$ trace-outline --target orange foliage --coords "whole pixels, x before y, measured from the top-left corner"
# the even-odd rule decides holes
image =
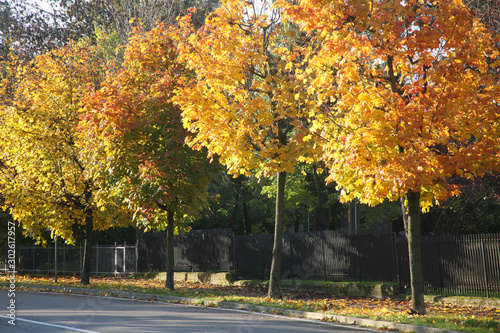
[[[458,188],[448,182],[455,175],[470,178],[483,175],[488,170],[499,170],[500,146],[500,108],[499,104],[500,88],[494,69],[500,64],[494,36],[475,17],[473,13],[458,0],[430,1],[415,0],[401,1],[340,1],[304,0],[297,6],[286,6],[287,17],[294,20],[314,38],[321,42],[322,48],[314,60],[314,92],[322,106],[316,113],[315,128],[321,129],[326,140],[323,157],[328,163],[332,177],[343,190],[344,201],[356,198],[365,203],[375,205],[387,198],[393,200],[411,191],[421,192],[421,206],[425,208],[458,192]]]
[[[296,77],[298,73],[304,70],[303,56],[305,51],[302,47],[304,40],[292,25],[281,20],[279,10],[272,8],[269,1],[258,2],[250,1],[243,5],[238,0],[223,0],[219,9],[208,17],[204,26],[196,32],[187,17],[180,21],[183,33],[179,39],[181,57],[195,74],[178,92],[175,101],[182,109],[184,125],[195,135],[189,141],[194,148],[207,147],[210,155],[218,155],[231,174],[250,174],[253,170],[259,174],[273,174],[277,172],[292,172],[296,162],[312,153],[314,146],[309,140],[308,106],[311,102],[306,95],[306,85]]]

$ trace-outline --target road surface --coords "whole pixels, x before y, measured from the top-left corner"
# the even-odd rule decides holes
[[[7,290],[0,290],[0,332],[5,333],[17,332],[22,333],[74,332],[99,333],[198,332],[208,333],[213,332],[262,333],[266,332],[275,333],[333,333],[351,333],[374,332],[375,330],[289,318],[243,311],[156,302],[130,300],[107,297],[84,296],[50,293],[24,292],[16,291],[15,297],[9,297]],[[11,314],[15,314],[15,326],[9,323]],[[11,302],[14,298],[16,306],[13,313]]]

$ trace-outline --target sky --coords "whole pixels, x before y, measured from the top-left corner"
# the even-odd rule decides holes
[[[51,11],[51,5],[47,2],[49,1],[43,0],[24,0],[27,2],[32,3],[37,5],[41,8],[47,11]]]

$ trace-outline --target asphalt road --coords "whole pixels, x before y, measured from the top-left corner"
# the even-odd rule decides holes
[[[138,301],[106,297],[85,296],[48,293],[24,292],[16,292],[14,297],[9,297],[7,290],[0,290],[0,332],[4,333],[17,332],[27,333],[70,332],[105,333],[109,332],[126,333],[159,332],[215,332],[262,333],[266,332],[279,333],[300,333],[307,332],[314,333],[333,332],[337,333],[374,332],[374,330],[331,324],[310,321],[242,311],[155,302]],[[9,324],[12,299],[15,299],[15,326]]]

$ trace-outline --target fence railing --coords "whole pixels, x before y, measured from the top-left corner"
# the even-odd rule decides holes
[[[397,282],[402,290],[409,290],[410,282],[408,255],[408,247],[406,238],[392,234],[350,234],[331,231],[305,233],[285,234],[283,243],[282,278],[293,279],[321,279],[327,281],[367,280]],[[426,292],[443,294],[456,293],[473,295],[500,296],[500,234],[481,234],[483,235],[430,236],[422,237],[423,274]],[[200,231],[175,238],[175,270],[234,270],[237,279],[268,279],[270,270],[273,241],[273,235],[236,236],[229,230],[217,231]],[[166,256],[166,237],[164,233],[150,233],[139,236],[139,271],[158,270],[165,270]]]
[[[422,254],[424,283],[428,292],[444,294],[452,293],[456,290],[460,290],[461,294],[488,296],[500,296],[500,234],[482,234],[476,235],[434,236],[422,237]],[[400,253],[398,257],[399,263],[403,268],[400,272],[399,282],[401,286],[408,287],[410,283],[410,276],[408,268],[408,248],[406,239],[397,239],[397,246]]]
[[[91,273],[98,274],[125,274],[137,272],[137,249],[135,245],[125,245],[119,245],[109,246],[95,245],[92,249]],[[55,272],[56,247],[19,247],[20,272]],[[57,246],[57,271],[62,274],[69,273],[81,273],[83,266],[83,257],[84,247],[62,246]]]
[[[282,279],[321,279],[327,281],[371,280],[397,282],[402,289],[409,289],[410,281],[407,239],[393,234],[350,234],[331,231],[285,234],[283,242]],[[426,292],[446,294],[456,293],[492,297],[500,297],[500,234],[484,234],[480,235],[432,236],[422,237],[423,274]],[[267,279],[269,275],[273,242],[273,235],[236,236],[229,230],[205,230],[174,237],[174,269],[178,271],[234,271],[237,279]],[[166,269],[166,237],[164,232],[140,234],[137,245],[94,246],[92,253],[92,273],[118,274],[151,271],[161,271]],[[51,247],[20,247],[20,271],[53,272],[55,268],[55,249]],[[58,273],[78,273],[82,271],[83,247],[58,246]]]

